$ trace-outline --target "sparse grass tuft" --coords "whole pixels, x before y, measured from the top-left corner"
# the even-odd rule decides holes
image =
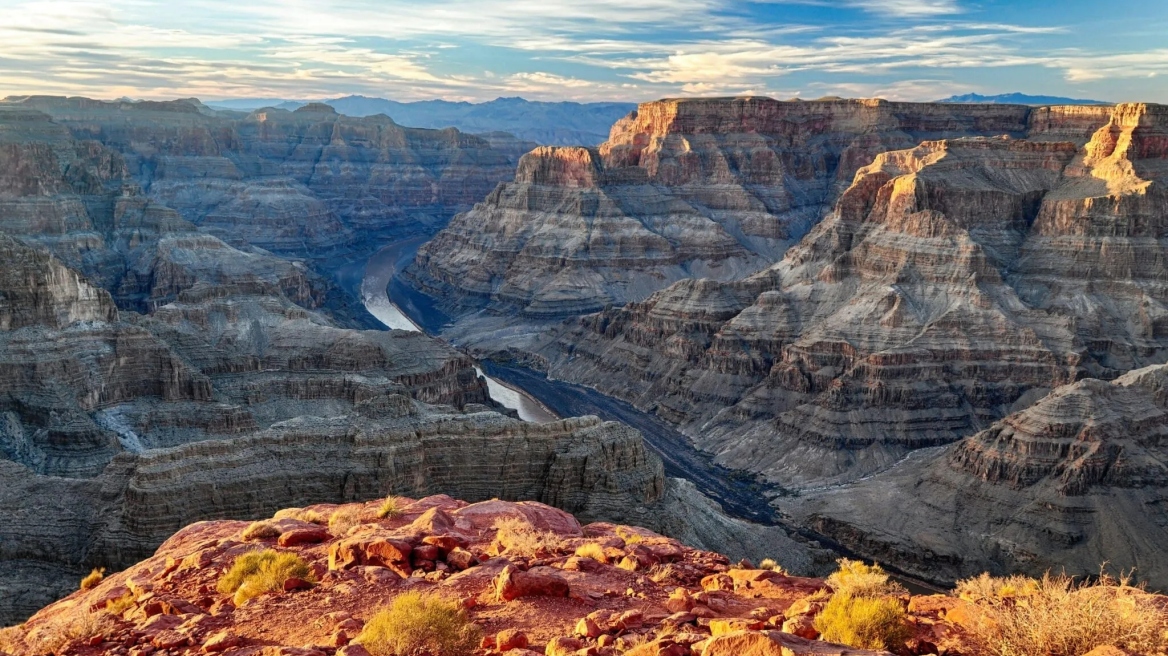
[[[278,538],[281,532],[271,521],[264,520],[254,522],[245,529],[242,534],[242,539],[246,541],[271,539]]]
[[[777,562],[777,561],[771,558],[764,558],[759,564],[759,569],[775,571],[775,572],[784,573],[783,569]]]
[[[607,556],[603,547],[599,544],[590,542],[580,546],[575,550],[574,555],[580,557],[586,557],[602,563],[607,563]]]
[[[905,621],[905,611],[899,599],[888,597],[854,597],[848,594],[836,592],[815,620],[815,628],[820,631],[822,640],[864,649],[900,649],[911,635]]]
[[[396,519],[402,516],[403,512],[401,503],[397,497],[391,496],[386,498],[377,511],[377,517],[384,519]]]
[[[436,656],[468,656],[475,651],[481,639],[481,629],[468,620],[465,612],[457,602],[418,592],[407,592],[394,599],[389,607],[381,610],[368,621],[356,641],[374,656],[414,656],[420,654]]]
[[[284,582],[290,578],[298,578],[308,581],[312,580],[312,572],[307,562],[294,553],[267,549],[262,551],[253,551],[237,557],[232,566],[220,579],[217,586],[220,593],[227,594],[234,593],[234,602],[238,606],[263,593],[282,590]]]
[[[875,597],[905,594],[905,590],[902,586],[889,580],[889,575],[877,564],[868,565],[860,561],[856,561],[841,557],[837,562],[840,568],[825,580],[837,595],[849,596],[857,598],[866,597]]]
[[[84,591],[91,590],[101,583],[104,579],[105,568],[93,568],[91,572],[82,579],[80,583],[80,589]]]
[[[615,526],[614,531],[619,537],[625,541],[626,545],[634,545],[643,542],[644,538],[637,533],[623,526]]]
[[[106,604],[106,611],[114,616],[122,616],[126,610],[133,606],[136,601],[135,596],[133,592],[128,591],[120,597],[108,600]]]
[[[345,535],[354,527],[362,523],[362,509],[353,507],[342,507],[333,512],[329,519],[328,525],[329,530],[332,535],[340,537]]]
[[[976,604],[981,611],[967,629],[981,654],[1000,656],[1079,656],[1101,646],[1113,646],[1135,653],[1161,653],[1168,647],[1165,633],[1168,623],[1165,611],[1155,599],[1130,583],[1127,577],[1115,578],[1105,574],[1093,583],[1079,582],[1068,576],[1052,576],[1048,574],[1040,580],[1017,576],[1001,578],[983,576],[959,582],[956,593]]]
[[[292,519],[322,525],[328,525],[328,517],[318,511],[299,508],[290,508],[277,511],[273,517],[274,520],[285,519]]]
[[[505,517],[496,520],[494,527],[496,531],[496,541],[509,553],[528,556],[534,556],[542,553],[553,552],[558,548],[561,542],[558,536],[550,532],[537,530],[529,523],[523,519],[512,517]]]
[[[97,612],[81,612],[72,617],[67,623],[55,625],[51,628],[39,633],[35,638],[38,648],[37,653],[57,653],[70,643],[77,640],[86,639],[104,632],[110,628],[112,623],[112,617],[104,611]]]

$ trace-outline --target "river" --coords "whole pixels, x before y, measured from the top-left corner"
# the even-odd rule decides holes
[[[416,239],[395,243],[379,251],[367,261],[360,291],[362,300],[367,310],[389,329],[423,332],[423,328],[408,316],[391,300],[387,291],[397,271],[410,260],[425,238]],[[541,423],[558,419],[557,415],[542,404],[524,392],[485,374],[481,367],[475,367],[479,375],[485,379],[490,397],[502,406],[516,411],[520,419],[531,422]]]
[[[659,418],[593,389],[549,378],[538,371],[484,360],[475,369],[485,378],[492,399],[504,406],[516,410],[522,420],[541,422],[572,416],[595,415],[605,420],[622,422],[640,431],[649,447],[662,458],[667,476],[689,479],[704,494],[718,502],[728,515],[767,525],[782,524],[788,531],[800,533],[848,556],[856,556],[834,541],[808,529],[783,523],[767,499],[767,492],[778,488],[763,484],[749,474],[729,469],[715,463],[710,455],[698,450],[687,437]],[[428,238],[422,237],[390,244],[379,251],[367,261],[360,287],[362,301],[370,313],[389,328],[438,334],[450,320],[430,298],[401,281],[396,274],[413,259],[417,250]],[[942,590],[911,577],[893,576],[915,594],[929,594]]]

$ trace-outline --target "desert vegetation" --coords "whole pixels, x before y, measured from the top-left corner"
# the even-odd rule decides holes
[[[497,520],[494,524],[496,531],[495,541],[508,553],[519,555],[533,556],[554,551],[560,546],[560,538],[552,533],[536,529],[526,520],[516,517],[505,517]]]
[[[384,519],[397,519],[403,515],[400,501],[397,497],[391,496],[385,499],[383,503],[379,506],[377,513],[378,517]]]
[[[225,594],[234,594],[233,599],[236,605],[242,605],[249,600],[266,592],[280,591],[288,579],[295,578],[307,581],[312,581],[312,572],[308,563],[294,553],[267,549],[247,553],[237,557],[230,569],[221,576],[217,586],[219,592]]]
[[[80,590],[89,590],[100,584],[104,579],[105,568],[93,568],[91,572],[82,579],[80,583]]]
[[[1016,576],[998,578],[984,575],[959,582],[954,594],[974,604],[978,611],[968,629],[979,653],[988,656],[1080,656],[1097,647],[1110,646],[1141,654],[1162,653],[1168,648],[1165,632],[1168,624],[1162,600],[1148,594],[1124,576],[1118,578],[1103,574],[1095,581],[1079,581],[1064,575],[1047,575],[1040,579]]]
[[[281,532],[272,522],[265,520],[254,522],[250,525],[242,532],[242,540],[249,541],[278,538]]]
[[[272,519],[292,519],[322,525],[327,525],[329,517],[318,511],[301,508],[290,508],[281,510],[275,513]]]
[[[343,507],[333,512],[329,518],[328,523],[329,532],[336,536],[344,536],[354,527],[362,522],[362,510],[352,507]]]
[[[910,636],[905,621],[906,614],[902,596],[906,593],[901,586],[890,580],[888,575],[877,563],[872,565],[844,558],[838,561],[839,569],[825,580],[835,592],[815,620],[815,626],[825,640],[864,649],[889,649],[900,646]]]
[[[469,621],[463,608],[455,601],[417,592],[407,592],[394,599],[390,606],[377,612],[366,624],[356,641],[374,656],[412,656],[424,654],[434,656],[463,656],[473,653],[481,638],[480,629]]]

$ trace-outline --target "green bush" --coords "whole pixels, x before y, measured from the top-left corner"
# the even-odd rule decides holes
[[[856,597],[836,592],[815,620],[815,625],[823,640],[863,649],[883,649],[888,650],[901,647],[910,636],[910,632],[905,622],[905,611],[899,599],[888,597]]]
[[[308,563],[294,553],[268,550],[250,552],[237,557],[232,566],[219,580],[217,587],[222,594],[234,594],[234,601],[237,606],[265,592],[281,591],[285,582],[291,578],[298,578],[307,581],[312,581],[312,571]]]
[[[389,607],[381,610],[368,621],[356,641],[374,656],[466,656],[473,653],[481,641],[481,630],[470,622],[461,606],[456,602],[417,592],[407,592],[395,598]]]
[[[905,594],[905,590],[902,586],[889,580],[889,575],[877,564],[868,565],[860,561],[856,561],[841,557],[837,562],[840,568],[825,580],[836,594],[853,597],[874,597]]]

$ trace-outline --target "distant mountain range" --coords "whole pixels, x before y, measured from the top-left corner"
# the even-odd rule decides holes
[[[1099,100],[1077,99],[1054,96],[1030,95],[1019,93],[1013,93],[987,96],[974,93],[956,95],[936,101],[942,103],[979,103],[1002,104],[1041,105],[1109,105],[1114,103]]]
[[[403,102],[355,95],[336,99],[319,101],[334,107],[339,113],[356,117],[385,114],[401,125],[426,128],[454,127],[469,133],[509,132],[522,139],[549,145],[597,145],[605,140],[613,123],[636,108],[636,104],[611,102],[590,103],[529,101],[518,97],[502,98],[482,103],[456,102],[441,100]],[[244,111],[267,107],[295,110],[310,101],[271,99],[235,99],[206,102],[210,108]]]

